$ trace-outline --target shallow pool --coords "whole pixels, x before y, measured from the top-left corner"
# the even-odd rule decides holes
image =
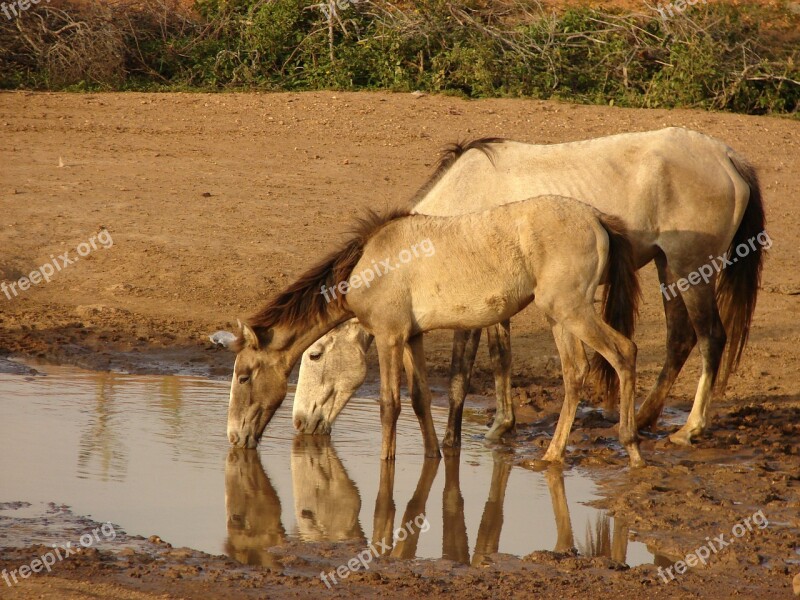
[[[0,502],[26,501],[40,507],[49,502],[69,505],[75,513],[118,524],[130,534],[157,535],[172,544],[230,556],[244,563],[270,565],[274,560],[268,549],[290,539],[304,541],[387,541],[393,555],[405,558],[446,558],[473,565],[495,551],[521,556],[536,550],[566,550],[575,546],[581,554],[611,556],[632,566],[654,561],[644,544],[629,541],[626,528],[585,503],[596,498],[596,486],[588,474],[575,470],[539,473],[512,466],[507,459],[483,445],[482,429],[465,421],[461,459],[424,460],[419,425],[406,403],[398,424],[397,459],[393,467],[379,460],[380,436],[379,406],[373,399],[355,398],[338,418],[331,437],[295,436],[291,423],[291,395],[276,414],[258,451],[231,451],[225,435],[229,382],[179,376],[146,376],[84,371],[73,367],[36,366],[43,376],[0,374]],[[391,540],[392,532],[422,514],[429,525],[412,526],[406,540]],[[433,408],[438,433],[443,434],[447,411]]]

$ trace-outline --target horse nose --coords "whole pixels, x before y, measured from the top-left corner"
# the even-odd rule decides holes
[[[302,431],[304,427],[305,423],[303,418],[299,417],[296,417],[293,422],[294,426],[297,431]]]
[[[230,432],[228,437],[231,444],[235,446],[238,444],[239,440],[239,434],[235,432]]]

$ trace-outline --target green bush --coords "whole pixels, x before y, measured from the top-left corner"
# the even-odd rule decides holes
[[[22,28],[0,22],[0,62],[0,86],[58,89],[99,86],[115,89],[270,89],[274,90],[357,89],[421,90],[474,97],[523,96],[646,107],[694,107],[750,113],[797,113],[800,90],[797,49],[789,43],[777,44],[761,33],[758,21],[765,9],[758,6],[700,5],[664,22],[657,13],[632,15],[579,7],[557,14],[544,12],[535,1],[507,0],[502,2],[426,0],[398,4],[375,0],[340,1],[331,13],[328,3],[309,0],[197,0],[193,14],[182,12],[176,0],[141,0],[133,5],[115,4],[98,11],[60,0],[60,13],[54,12],[58,0],[31,8],[45,18],[21,15]],[[78,23],[69,30],[84,32],[83,37],[65,38],[58,32],[66,18]],[[780,18],[798,27],[800,18],[787,10]],[[43,22],[33,47],[20,31],[32,33]]]

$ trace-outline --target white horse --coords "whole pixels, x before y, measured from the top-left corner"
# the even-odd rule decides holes
[[[669,390],[698,339],[703,365],[692,411],[684,427],[670,437],[674,443],[687,444],[704,429],[713,386],[722,394],[728,374],[735,368],[746,343],[759,287],[763,248],[752,241],[764,231],[764,216],[756,171],[724,143],[690,130],[671,128],[658,131],[618,135],[585,141],[553,145],[534,145],[494,139],[480,140],[447,148],[433,177],[417,194],[413,213],[439,215],[461,214],[539,194],[557,194],[575,197],[621,219],[630,233],[639,267],[655,259],[663,294],[667,328],[667,352],[663,369],[637,415],[637,426],[655,428]],[[309,347],[302,359],[293,410],[294,426],[303,433],[329,433],[335,418],[366,377],[366,353],[373,339],[354,320],[338,327]],[[450,392],[450,417],[443,445],[456,446],[459,442],[461,412],[481,331],[455,332]],[[496,373],[498,410],[488,439],[495,439],[514,425],[513,408],[509,414],[507,355],[507,331],[489,331]],[[608,384],[606,403],[611,405],[616,396],[607,371],[598,370]],[[731,259],[735,249],[750,242],[749,253]],[[717,376],[727,338],[728,357]]]
[[[343,541],[352,540],[363,542],[365,538],[359,519],[361,504],[359,492],[340,460],[329,438],[318,436],[295,436],[291,458],[292,486],[297,527],[302,539],[306,541]]]
[[[619,438],[628,453],[631,466],[642,466],[635,427],[634,406],[636,348],[633,342],[603,320],[595,312],[592,299],[600,282],[607,281],[606,314],[621,322],[633,323],[639,292],[633,249],[620,222],[579,201],[563,197],[543,196],[466,215],[446,217],[404,214],[366,220],[355,239],[311,269],[275,298],[239,330],[228,414],[228,437],[234,446],[255,447],[286,394],[288,376],[306,348],[332,328],[354,317],[375,337],[381,370],[382,459],[394,460],[396,451],[396,425],[400,410],[400,374],[405,366],[412,404],[421,426],[427,458],[441,456],[431,414],[422,333],[435,329],[477,329],[504,322],[532,302],[548,316],[561,357],[566,394],[560,418],[544,461],[561,462],[578,403],[578,393],[588,369],[583,343],[595,349],[610,363],[620,381],[621,396]]]

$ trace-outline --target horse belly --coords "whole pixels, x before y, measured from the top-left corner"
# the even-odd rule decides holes
[[[514,281],[502,286],[492,286],[488,289],[476,289],[484,286],[471,286],[466,283],[457,291],[450,294],[442,293],[423,298],[415,298],[414,307],[415,320],[420,332],[435,329],[475,329],[490,326],[513,316],[527,306],[533,300],[532,287],[528,282]],[[502,279],[500,272],[495,274],[496,279]]]

